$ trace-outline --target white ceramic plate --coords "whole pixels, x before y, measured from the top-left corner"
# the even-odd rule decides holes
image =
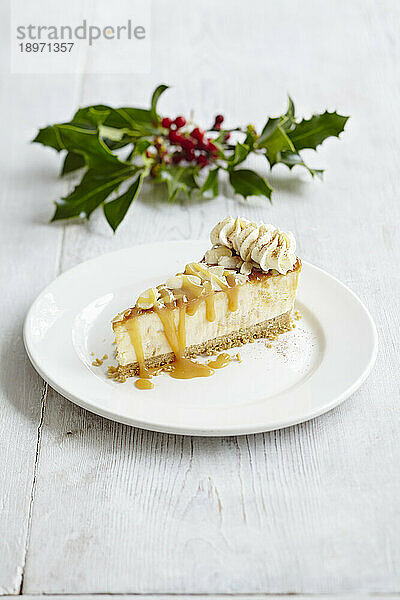
[[[371,370],[377,353],[377,334],[371,316],[358,298],[346,287],[324,271],[307,263],[303,264],[296,305],[303,316],[296,323],[297,327],[269,345],[264,339],[240,348],[242,362],[232,362],[209,378],[177,380],[163,374],[154,379],[155,389],[143,391],[136,389],[132,378],[121,384],[106,378],[107,366],[115,363],[111,319],[115,314],[133,305],[139,292],[163,281],[170,275],[180,270],[185,263],[201,257],[210,243],[201,241],[179,241],[139,246],[104,255],[81,264],[61,275],[42,292],[30,308],[24,326],[24,343],[31,362],[42,377],[57,391],[75,403],[93,412],[130,425],[163,432],[198,435],[238,435],[278,429],[311,419],[337,406],[358,388]],[[92,366],[94,359],[106,354],[110,357],[99,367]]]

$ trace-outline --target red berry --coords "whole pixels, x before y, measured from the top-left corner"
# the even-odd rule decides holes
[[[216,145],[211,141],[208,141],[207,147],[207,151],[211,153],[212,154],[216,154],[218,153],[218,149]]]
[[[175,130],[170,130],[168,136],[169,141],[173,144],[181,144],[183,137]]]
[[[204,136],[204,131],[197,127],[191,132],[190,136],[200,142],[201,141],[203,140]]]
[[[224,120],[224,119],[223,115],[219,114],[217,115],[216,115],[215,119],[215,123],[218,124],[222,124]]]
[[[196,157],[193,149],[185,149],[185,156],[186,160],[190,162],[191,161],[195,160]]]
[[[219,131],[221,129],[221,125],[218,123],[214,123],[213,128],[211,129]]]
[[[209,164],[209,161],[205,155],[199,155],[196,159],[197,164],[202,168]]]
[[[198,141],[198,149],[206,151],[207,149],[208,144],[208,140],[207,139],[203,139]]]
[[[162,119],[161,123],[162,127],[169,129],[171,127],[172,123],[172,119],[166,117]]]
[[[195,146],[193,140],[187,137],[183,137],[181,142],[181,146],[186,150],[194,150]]]
[[[176,125],[177,129],[184,127],[186,124],[186,120],[183,116],[179,116],[175,119],[174,124]]]

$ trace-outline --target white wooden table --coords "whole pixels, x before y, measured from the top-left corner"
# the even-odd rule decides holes
[[[365,594],[390,595],[400,591],[399,305],[400,131],[400,3],[396,0],[311,0],[164,2],[153,1],[153,67],[150,75],[115,76],[87,75],[83,77],[9,75],[7,52],[0,52],[2,79],[0,102],[2,111],[0,261],[2,287],[0,387],[0,594],[5,595],[181,595],[308,595]],[[375,370],[361,389],[340,407],[314,421],[278,432],[236,438],[208,439],[163,435],[126,427],[83,411],[52,391],[33,370],[25,354],[21,336],[23,318],[32,300],[55,276],[78,263],[102,253],[149,241],[204,237],[221,216],[239,212],[253,219],[262,218],[293,230],[300,244],[300,255],[337,276],[363,299],[377,322],[381,347]],[[197,121],[206,125],[217,112],[224,112],[229,122],[262,125],[266,115],[280,113],[290,92],[304,116],[327,107],[353,116],[341,141],[329,139],[310,160],[327,169],[324,183],[311,182],[306,174],[276,169],[274,202],[220,198],[208,203],[162,204],[148,198],[137,202],[115,237],[98,214],[88,224],[48,225],[54,199],[65,193],[70,183],[57,179],[59,159],[52,151],[28,143],[38,126],[67,119],[78,105],[97,103],[145,105],[154,86],[163,80],[175,87],[162,98],[160,107],[167,114],[187,114],[193,107]],[[6,3],[2,3],[1,40],[8,37]]]

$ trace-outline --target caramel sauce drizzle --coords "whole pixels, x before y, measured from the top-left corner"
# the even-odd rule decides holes
[[[138,364],[139,364],[139,378],[135,382],[135,386],[139,389],[150,389],[154,388],[154,384],[149,380],[153,375],[152,371],[145,367],[143,346],[138,324],[136,318],[132,318],[127,322],[127,326],[131,341],[134,347]]]
[[[204,285],[205,289],[205,294],[206,314],[206,318],[208,322],[214,322],[216,317],[215,308],[215,295],[212,291],[211,282],[207,280]]]
[[[135,381],[135,387],[136,387],[141,390],[152,389],[154,388],[154,384],[148,379],[140,378]]]
[[[238,295],[240,286],[236,282],[233,274],[226,277],[227,285],[223,283],[219,277],[205,269],[188,265],[187,271],[191,274],[200,274],[204,280],[204,295],[201,288],[186,279],[181,289],[174,291],[176,306],[179,310],[178,324],[175,323],[175,312],[169,307],[153,307],[161,321],[168,344],[175,356],[175,361],[169,367],[168,374],[172,377],[178,379],[187,379],[212,376],[214,369],[224,368],[231,360],[229,354],[223,353],[205,365],[184,357],[186,345],[186,315],[191,316],[195,314],[201,302],[205,301],[206,315],[207,321],[212,322],[216,319],[215,302],[215,293],[212,288],[212,279],[216,282],[226,295],[228,304],[228,312],[235,312],[238,307]],[[134,347],[139,368],[139,379],[136,380],[135,385],[138,389],[150,389],[154,387],[153,383],[148,380],[161,369],[149,369],[145,367],[145,363],[143,347],[137,320],[134,316],[127,321],[127,326],[131,341]],[[183,301],[186,296],[187,302]]]
[[[226,366],[231,362],[231,358],[229,354],[227,353],[220,353],[215,360],[211,360],[207,363],[210,367],[214,369],[218,369],[222,368]]]

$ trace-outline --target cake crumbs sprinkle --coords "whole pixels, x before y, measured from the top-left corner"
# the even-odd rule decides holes
[[[108,355],[106,354],[104,354],[102,358],[96,358],[92,363],[93,366],[98,367],[102,365],[104,361],[108,359]]]
[[[120,373],[119,372],[118,368],[114,366],[109,366],[107,372],[108,379],[109,378],[120,383],[124,383],[126,381],[126,377]]]
[[[296,320],[300,320],[302,318],[302,314],[297,310],[294,311],[295,318]]]
[[[237,353],[234,357],[240,364],[242,361],[242,359],[240,353]]]

